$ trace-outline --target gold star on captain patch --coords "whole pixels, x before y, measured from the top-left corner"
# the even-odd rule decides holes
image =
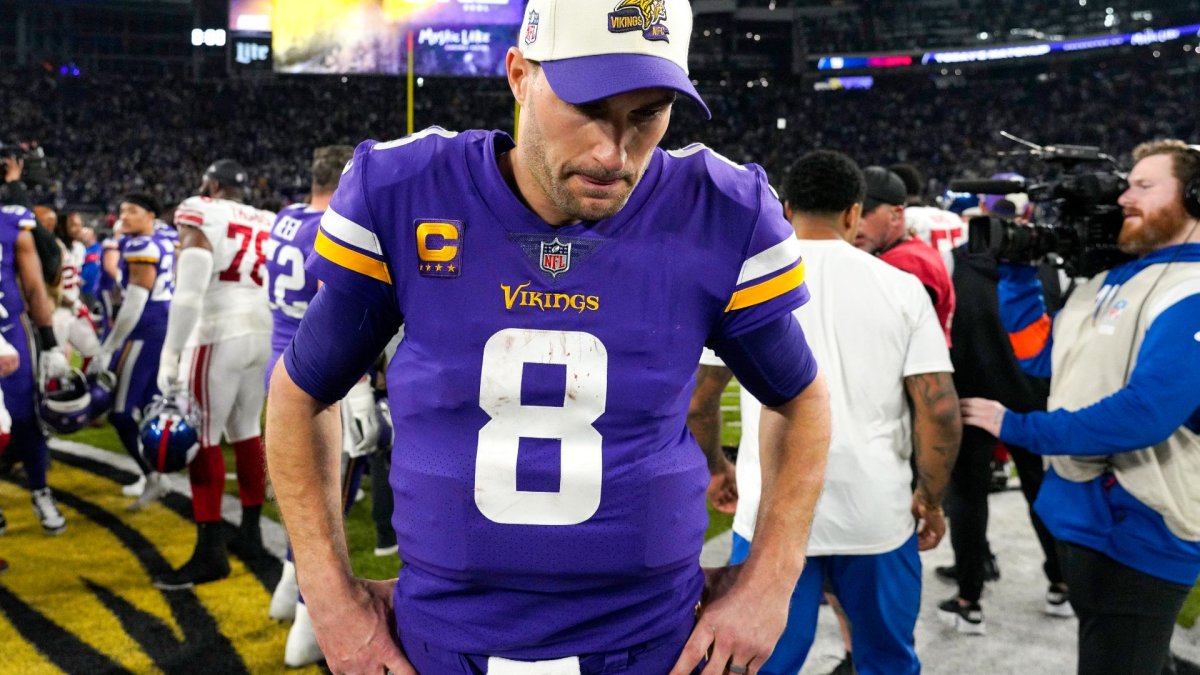
[[[437,272],[438,271],[442,271],[443,267],[441,264],[437,264],[435,268]]]
[[[451,272],[454,272],[456,268],[455,267],[453,264],[447,266],[447,270]]]

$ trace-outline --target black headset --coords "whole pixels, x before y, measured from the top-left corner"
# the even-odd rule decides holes
[[[1194,218],[1200,218],[1200,171],[1197,171],[1183,187],[1183,204],[1187,213]],[[1188,149],[1200,158],[1200,145],[1188,145]]]

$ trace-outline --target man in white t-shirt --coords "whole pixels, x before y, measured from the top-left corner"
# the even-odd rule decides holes
[[[820,151],[802,157],[791,169],[785,188],[785,212],[798,234],[814,299],[795,313],[829,382],[832,414],[832,441],[823,495],[819,501],[809,543],[809,560],[792,596],[787,629],[759,673],[797,673],[813,642],[823,585],[828,582],[853,626],[853,660],[858,673],[919,673],[913,633],[920,605],[921,567],[918,551],[936,547],[946,530],[940,502],[961,440],[961,426],[948,349],[927,294],[918,279],[852,246],[865,192],[864,177],[851,159],[839,153]],[[761,404],[742,393],[742,435],[737,464],[738,505],[735,517],[732,564],[745,560],[753,537],[762,488],[757,439]],[[918,477],[914,494],[909,456],[915,451]],[[721,364],[709,351],[701,365],[708,369]]]

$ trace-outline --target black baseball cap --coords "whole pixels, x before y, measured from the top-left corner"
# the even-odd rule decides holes
[[[895,173],[881,166],[870,166],[863,170],[866,186],[866,195],[863,208],[864,213],[870,212],[881,204],[896,205],[902,205],[906,202],[907,192],[904,181]]]
[[[207,168],[204,174],[205,178],[211,178],[221,185],[242,187],[246,184],[248,175],[245,169],[237,161],[230,159],[218,159]]]

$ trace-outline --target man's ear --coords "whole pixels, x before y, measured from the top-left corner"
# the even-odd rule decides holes
[[[843,212],[841,226],[843,237],[848,241],[853,243],[858,232],[863,210],[863,203],[859,202],[851,206]]]
[[[789,201],[784,200],[783,205],[784,213],[785,217],[789,222],[792,220],[793,214]]]
[[[506,70],[508,82],[511,91],[517,103],[525,107],[530,94],[536,68],[516,47],[510,47],[506,55]]]

